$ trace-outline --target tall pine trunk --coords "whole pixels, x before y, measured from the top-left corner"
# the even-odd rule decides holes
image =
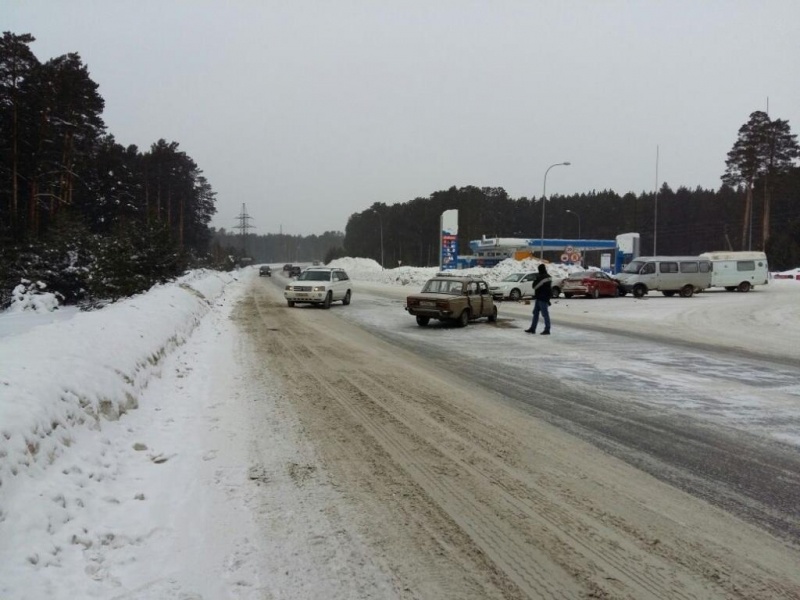
[[[768,180],[768,176],[765,176],[764,202],[763,211],[762,234],[762,252],[766,249],[767,242],[770,236],[770,208],[771,195]]]
[[[752,206],[753,200],[752,185],[749,181],[746,186],[746,191],[744,213],[742,235],[742,250],[749,250],[749,243],[750,239],[748,233],[751,227]]]

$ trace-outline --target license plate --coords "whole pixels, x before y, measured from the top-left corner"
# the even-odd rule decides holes
[[[436,303],[432,301],[420,301],[420,306],[429,307],[435,307],[436,305]]]
[[[307,295],[309,294],[302,292],[298,292],[297,291],[296,296],[303,297],[309,296]]]

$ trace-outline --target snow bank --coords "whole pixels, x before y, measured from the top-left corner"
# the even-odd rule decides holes
[[[72,443],[76,428],[101,428],[103,419],[117,419],[119,415],[137,406],[139,394],[158,371],[161,358],[185,340],[235,275],[197,270],[172,283],[158,286],[144,294],[113,304],[99,311],[75,314],[72,319],[32,329],[24,333],[0,338],[0,522],[4,518],[3,506],[16,481],[25,476],[34,476],[43,470]]]
[[[352,279],[359,281],[418,287],[423,285],[428,279],[440,271],[437,267],[428,267],[424,268],[416,267],[400,266],[390,269],[382,269],[379,263],[371,259],[361,258],[342,258],[331,261],[328,266],[343,268]],[[515,272],[528,271],[536,271],[541,261],[532,258],[519,261],[508,258],[492,268],[478,267],[454,271],[458,274],[480,276],[490,283],[498,281]],[[584,270],[580,267],[546,263],[549,274],[553,277],[562,278],[572,272]]]
[[[789,270],[771,274],[771,277],[775,279],[793,279],[800,282],[800,268],[796,268]]]

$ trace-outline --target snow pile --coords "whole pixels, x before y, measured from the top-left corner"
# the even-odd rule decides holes
[[[800,267],[793,269],[776,273],[771,274],[772,277],[778,279],[789,279],[800,280]]]
[[[33,282],[23,279],[21,284],[16,286],[12,292],[12,299],[8,311],[13,313],[14,312],[32,311],[41,313],[55,311],[59,306],[59,301],[56,294],[45,291],[47,285],[42,282]]]
[[[332,267],[343,268],[353,280],[387,284],[418,287],[423,285],[428,279],[436,275],[440,270],[436,267],[418,267],[400,266],[390,269],[382,269],[379,263],[371,259],[363,258],[343,258],[332,261],[328,266]],[[489,283],[500,281],[512,273],[526,271],[536,271],[541,263],[538,259],[530,258],[519,261],[512,259],[506,259],[493,267],[476,267],[454,271],[454,273],[464,275],[475,275],[483,278]],[[549,274],[556,279],[566,277],[569,273],[582,270],[582,267],[546,263]]]
[[[33,329],[20,334],[0,338],[0,523],[8,511],[6,505],[17,482],[23,477],[40,475],[72,442],[77,428],[101,429],[103,419],[117,419],[119,415],[137,406],[139,395],[153,376],[158,374],[161,358],[185,340],[234,276],[227,273],[197,271],[169,284],[156,287],[146,293],[109,306],[99,311],[75,314],[72,319]]]

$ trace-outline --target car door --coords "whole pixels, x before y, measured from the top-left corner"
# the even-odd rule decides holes
[[[481,310],[480,314],[483,316],[491,316],[493,309],[493,300],[488,287],[488,284],[482,281],[478,283],[478,290],[481,297]]]
[[[595,275],[596,281],[600,295],[605,296],[616,296],[616,284],[610,280],[610,279],[606,274],[598,271]]]
[[[478,283],[474,281],[469,281],[466,286],[466,291],[468,303],[470,308],[472,317],[476,317],[482,315],[482,298],[479,292]]]
[[[336,271],[331,271],[331,288],[334,301],[335,300],[341,300],[344,296],[344,289],[343,291],[344,284],[340,277],[340,272]]]
[[[533,296],[533,284],[536,277],[536,273],[528,273],[521,279],[520,284],[521,291],[523,296]]]
[[[337,280],[337,284],[339,289],[340,299],[344,299],[351,285],[349,277],[344,270],[340,270],[336,272]]]

